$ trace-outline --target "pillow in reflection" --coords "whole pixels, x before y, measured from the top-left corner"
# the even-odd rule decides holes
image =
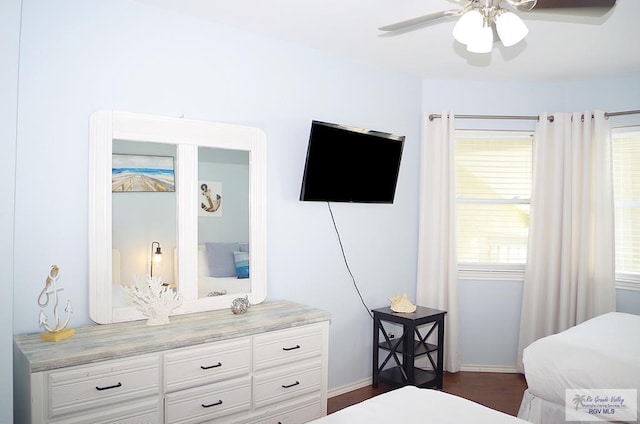
[[[221,242],[207,242],[205,244],[208,266],[211,277],[233,277],[237,276],[234,255],[234,251],[240,251],[240,245],[236,242],[227,243]]]
[[[237,278],[240,279],[249,278],[249,254],[245,252],[239,251],[233,251],[234,256],[235,266]]]

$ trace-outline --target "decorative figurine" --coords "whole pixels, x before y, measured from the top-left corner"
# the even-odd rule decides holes
[[[391,303],[390,309],[394,312],[403,313],[413,313],[417,309],[416,305],[412,304],[408,299],[406,293],[401,296],[397,295],[389,299]]]
[[[72,313],[72,308],[70,300],[68,300],[65,308],[66,318],[61,326],[58,311],[59,297],[58,292],[63,290],[63,288],[58,288],[56,284],[59,277],[59,267],[53,264],[45,281],[45,285],[37,299],[38,304],[41,308],[39,316],[39,326],[48,332],[41,334],[41,339],[47,341],[59,341],[73,336],[75,333],[75,329],[66,329]],[[53,296],[53,313],[55,321],[55,327],[52,328],[49,324],[47,315],[43,311],[49,304],[51,296]]]
[[[244,314],[251,305],[248,299],[248,295],[243,298],[237,298],[233,300],[232,304],[231,309],[234,314]]]
[[[182,304],[182,296],[178,291],[171,288],[167,285],[163,284],[160,278],[156,277],[147,276],[145,283],[135,285],[131,287],[127,286],[123,286],[130,296],[132,302],[138,310],[148,317],[147,325],[152,326],[169,324],[169,316],[173,310]]]

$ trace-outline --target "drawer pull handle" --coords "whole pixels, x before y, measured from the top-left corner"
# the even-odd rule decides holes
[[[286,348],[288,347],[286,347],[281,348],[285,351],[289,351],[301,348],[300,345],[295,345],[297,346]]]
[[[299,385],[300,383],[299,381],[295,381],[295,383],[288,385],[282,385],[282,388],[289,388]]]
[[[98,391],[108,390],[109,389],[117,388],[122,386],[122,384],[123,383],[119,382],[115,385],[103,387],[99,387],[97,385],[96,388]]]
[[[204,408],[209,408],[215,406],[221,405],[223,402],[222,400],[218,400],[220,401],[211,404],[205,405],[206,404],[202,404],[200,405]]]
[[[219,362],[217,364],[209,366],[200,366],[201,369],[206,370],[214,368],[221,367],[223,363]]]

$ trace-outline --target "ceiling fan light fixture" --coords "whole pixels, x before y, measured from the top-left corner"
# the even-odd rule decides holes
[[[513,13],[508,11],[502,10],[495,18],[496,29],[499,37],[505,47],[509,47],[518,43],[524,39],[528,33],[528,29],[520,17]]]
[[[493,46],[493,31],[491,25],[487,23],[487,24],[482,27],[480,31],[476,32],[474,37],[471,39],[467,45],[467,51],[474,53],[491,53]]]
[[[472,9],[461,16],[461,17],[456,24],[453,30],[453,37],[459,42],[466,45],[470,43],[483,28],[483,21],[484,19],[482,13],[476,9]]]

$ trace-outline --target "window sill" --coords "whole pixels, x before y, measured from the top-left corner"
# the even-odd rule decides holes
[[[503,281],[524,282],[524,268],[515,266],[509,269],[492,269],[480,267],[474,267],[466,266],[458,268],[458,275],[460,280],[480,281]],[[616,279],[615,288],[623,290],[640,291],[640,279],[618,276]]]

